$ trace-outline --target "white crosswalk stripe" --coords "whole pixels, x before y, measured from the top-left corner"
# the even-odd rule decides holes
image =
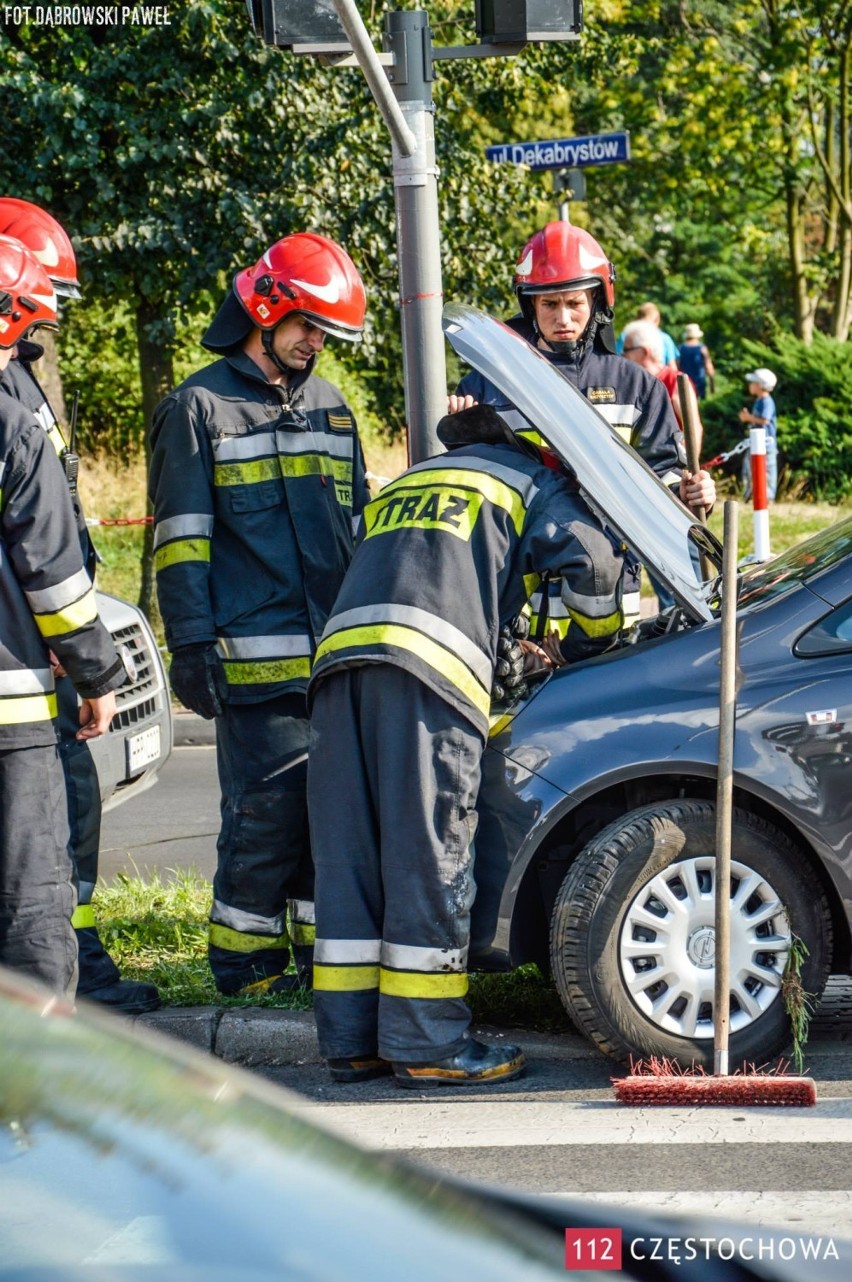
[[[848,1243],[852,1238],[852,1145],[852,1097],[820,1098],[816,1108],[637,1108],[603,1100],[476,1098],[450,1092],[361,1102],[305,1102],[296,1106],[300,1115],[368,1149],[404,1155],[419,1164],[456,1176],[514,1187],[546,1197],[581,1198],[612,1207],[698,1219],[705,1218],[810,1235],[832,1235]]]
[[[787,1144],[796,1135],[812,1143],[852,1143],[852,1098],[827,1101],[816,1109],[758,1108],[636,1109],[612,1103],[573,1103],[557,1101],[461,1100],[445,1103],[428,1098],[411,1107],[408,1103],[363,1105],[306,1105],[298,1109],[318,1125],[333,1129],[367,1149],[407,1150],[587,1144]]]

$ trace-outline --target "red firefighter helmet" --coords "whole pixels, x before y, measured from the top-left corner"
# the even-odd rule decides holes
[[[366,296],[360,274],[346,251],[334,241],[316,233],[307,232],[288,235],[273,244],[254,266],[239,272],[234,279],[234,292],[254,325],[264,330],[273,330],[290,313],[299,313],[329,334],[337,338],[355,342],[361,339],[366,309]]]
[[[607,305],[611,309],[614,304],[614,291],[615,269],[598,243],[588,232],[563,221],[549,223],[535,233],[522,250],[515,268],[514,285],[522,310],[526,311],[524,300],[534,295],[570,289],[589,288],[602,285]]]
[[[57,307],[55,291],[46,271],[33,254],[19,240],[0,234],[0,349],[11,349],[35,326],[41,324],[55,325],[57,321]]]
[[[32,252],[45,269],[58,295],[73,298],[80,298],[75,254],[67,233],[51,214],[28,201],[10,197],[0,197],[0,233],[17,239]]]

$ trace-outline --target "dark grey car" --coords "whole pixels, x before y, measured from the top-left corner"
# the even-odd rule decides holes
[[[715,788],[719,714],[719,584],[695,582],[687,544],[697,537],[718,565],[719,547],[575,390],[543,359],[508,329],[470,308],[450,307],[444,326],[457,351],[496,383],[574,468],[588,500],[679,601],[670,614],[645,623],[614,653],[552,674],[496,725],[485,758],[477,846],[472,965],[498,970],[532,960],[552,970],[570,1019],[603,1050],[616,1057],[663,1055],[712,1066],[714,958]],[[739,645],[732,875],[731,1062],[766,1062],[791,1041],[782,983],[794,937],[809,950],[800,975],[806,993],[820,995],[830,972],[849,973],[852,895],[852,521],[843,522],[741,578],[737,612]]]

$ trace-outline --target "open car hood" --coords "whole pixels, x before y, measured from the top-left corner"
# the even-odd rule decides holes
[[[576,474],[586,500],[603,522],[619,536],[656,577],[668,587],[682,607],[698,622],[713,619],[708,585],[696,581],[689,550],[690,539],[706,552],[711,560],[721,567],[721,546],[712,534],[699,524],[639,456],[596,411],[583,395],[539,352],[505,324],[470,306],[449,303],[442,312],[444,333],[457,354],[498,387]]]

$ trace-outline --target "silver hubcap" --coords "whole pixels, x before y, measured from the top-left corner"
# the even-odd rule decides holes
[[[643,887],[628,908],[619,937],[619,961],[623,981],[637,1007],[654,1024],[669,1033],[696,1039],[712,1039],[715,965],[715,856],[677,861]],[[752,1023],[778,998],[792,935],[783,904],[770,883],[748,866],[732,860],[731,897],[730,1032],[737,1032]]]

